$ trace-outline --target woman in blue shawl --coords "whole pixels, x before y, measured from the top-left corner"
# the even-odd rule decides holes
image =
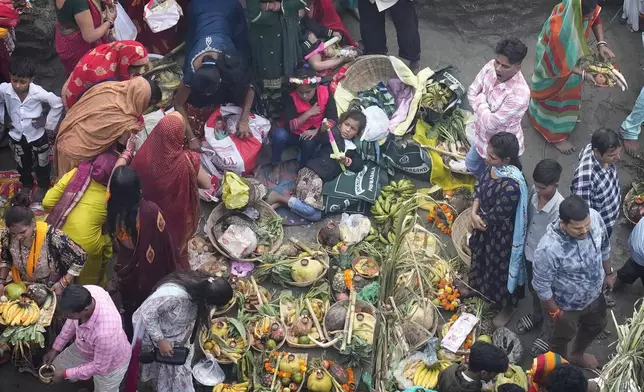
[[[493,302],[500,311],[493,321],[497,327],[506,325],[523,295],[526,276],[523,260],[523,249],[526,233],[528,192],[518,156],[519,152],[519,143],[514,135],[506,132],[501,132],[493,135],[488,144],[486,162],[490,166],[476,187],[475,198],[471,212],[474,229],[469,243],[472,254],[469,276],[469,286],[480,293],[486,299]]]

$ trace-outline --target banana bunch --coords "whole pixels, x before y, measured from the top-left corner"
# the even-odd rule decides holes
[[[7,344],[14,346],[28,344],[35,344],[42,348],[45,346],[45,339],[44,335],[45,331],[44,327],[37,324],[33,324],[29,326],[8,326],[0,336],[0,344]]]
[[[378,238],[378,232],[374,226],[373,225],[370,227],[370,231],[369,233],[365,238],[364,240],[368,242],[373,242],[377,240]]]
[[[266,334],[261,331],[268,330],[270,331],[273,322],[270,317],[262,317],[259,321],[255,323],[255,327],[253,331],[254,336],[258,339],[261,340]]]
[[[24,299],[3,302],[0,306],[0,322],[8,326],[29,326],[36,323],[38,321],[40,314],[40,310],[35,302],[29,299]]]
[[[213,387],[213,392],[244,392],[248,391],[249,382],[245,382],[243,383],[227,384],[221,383]]]
[[[446,278],[450,270],[447,264],[447,262],[441,259],[439,259],[433,264],[433,268],[430,273],[430,277],[433,284],[437,286],[441,280]]]
[[[432,365],[427,367],[422,360],[414,363],[407,364],[403,371],[404,377],[413,382],[414,386],[420,386],[429,389],[433,389],[437,386],[439,373],[451,365],[450,361],[439,361]]]
[[[394,181],[383,187],[375,203],[371,208],[371,212],[376,224],[383,225],[394,220],[397,216],[402,203],[406,200],[414,196],[416,192],[416,186],[408,179],[403,179],[398,182]],[[385,244],[389,244],[396,241],[396,237],[395,233],[391,231],[384,233],[373,228],[367,237],[367,241],[378,239]]]
[[[448,89],[443,87],[437,82],[434,82],[426,86],[425,92],[422,97],[421,102],[421,106],[431,109],[438,112],[442,112],[445,106],[447,106],[452,96],[452,92]]]

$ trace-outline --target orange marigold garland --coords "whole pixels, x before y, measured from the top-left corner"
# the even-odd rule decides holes
[[[449,204],[445,203],[438,203],[432,206],[426,218],[428,222],[434,222],[436,227],[443,233],[447,235],[451,235],[452,230],[452,226],[455,219],[454,212],[452,208]]]
[[[354,274],[353,270],[349,269],[346,269],[343,274],[343,278],[346,286],[349,291],[353,290],[354,286],[353,277],[354,279]]]

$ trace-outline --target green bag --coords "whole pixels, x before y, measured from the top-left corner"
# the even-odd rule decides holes
[[[388,173],[376,163],[367,161],[364,166],[363,171],[356,173],[347,170],[332,181],[325,183],[323,187],[323,191],[325,210],[325,214],[337,214],[343,212],[365,214],[375,201],[381,190],[381,188],[389,182]]]

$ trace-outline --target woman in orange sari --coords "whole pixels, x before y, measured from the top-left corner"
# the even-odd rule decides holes
[[[599,16],[601,8],[598,4],[598,0],[563,0],[560,4],[556,5],[544,26],[536,44],[536,63],[531,85],[531,99],[528,112],[529,119],[534,127],[540,133],[562,153],[569,154],[575,150],[573,145],[566,140],[576,125],[580,112],[582,82],[586,81],[591,85],[595,84],[593,77],[577,66],[579,59],[590,54],[587,42],[591,29],[597,39],[597,48],[600,56],[606,59],[615,57],[604,39],[603,25]]]
[[[148,52],[138,41],[123,40],[125,41],[116,41],[98,46],[87,53],[80,59],[62,88],[61,95],[65,109],[69,110],[81,97],[85,92],[98,83],[108,81],[126,81],[140,74],[141,70],[149,63]]]
[[[185,120],[181,114],[174,112],[164,117],[157,125],[133,158],[131,166],[140,177],[144,198],[157,204],[160,208],[169,223],[168,228],[178,252],[179,263],[183,269],[189,269],[187,247],[188,241],[195,235],[199,218],[199,188],[207,189],[211,188],[210,178],[201,167],[199,154],[186,148],[184,144],[185,136]]]
[[[55,46],[63,67],[67,73],[71,73],[79,60],[92,48],[98,45],[109,42],[108,34],[114,27],[114,22],[116,18],[116,10],[112,0],[103,1],[99,0],[56,0],[55,4],[57,20],[56,27]]]

